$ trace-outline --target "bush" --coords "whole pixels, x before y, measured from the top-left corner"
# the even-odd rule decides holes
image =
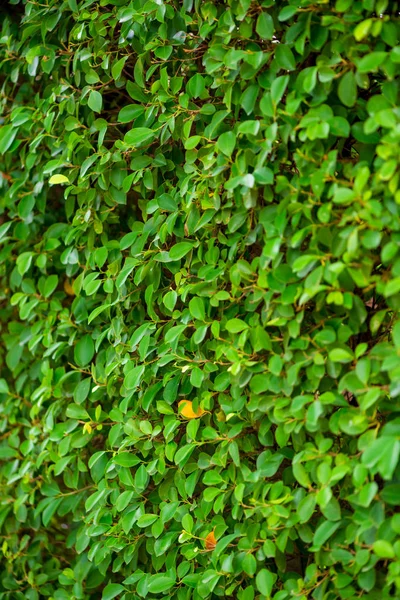
[[[0,193],[1,360],[0,401],[0,523],[3,552],[0,599],[174,598],[179,600],[217,598],[290,600],[383,599],[400,598],[400,321],[399,59],[399,3],[377,0],[208,1],[118,0],[14,0],[2,7],[1,64]]]

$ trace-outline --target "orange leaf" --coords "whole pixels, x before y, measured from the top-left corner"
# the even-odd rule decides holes
[[[188,400],[183,400],[178,403],[178,405],[180,408],[180,414],[184,417],[188,419],[192,419],[201,417],[206,411],[200,408],[199,407],[196,413],[193,409],[193,405],[192,401]]]
[[[75,296],[76,295],[74,290],[69,281],[66,279],[64,282],[64,289],[67,294],[71,296]]]
[[[217,542],[216,538],[215,537],[214,531],[212,531],[206,536],[205,541],[205,546],[206,550],[211,551],[215,549]]]

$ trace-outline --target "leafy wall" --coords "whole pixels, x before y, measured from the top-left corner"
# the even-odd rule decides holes
[[[2,3],[0,46],[0,330],[0,528],[2,548],[0,599],[126,599],[167,597],[179,600],[216,598],[289,600],[384,599],[400,597],[400,335],[399,46],[399,2],[384,0],[203,1],[199,0],[14,0]]]

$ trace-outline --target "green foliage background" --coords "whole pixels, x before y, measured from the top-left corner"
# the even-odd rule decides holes
[[[0,65],[0,267],[1,289],[0,471],[1,599],[137,599],[141,598],[273,600],[387,599],[400,597],[400,321],[400,217],[399,2],[384,0],[203,1],[199,0],[14,0],[1,6]],[[184,418],[181,400],[190,400],[198,418]]]

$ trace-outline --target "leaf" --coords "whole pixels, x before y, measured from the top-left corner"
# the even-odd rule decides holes
[[[89,324],[100,314],[109,308],[110,308],[111,304],[105,304],[103,305],[98,307],[91,312],[88,318],[88,322]]]
[[[114,63],[111,71],[112,75],[115,80],[119,79],[119,78],[121,74],[128,57],[126,56],[125,56],[115,62]]]
[[[134,77],[135,81],[140,88],[144,88],[145,87],[143,70],[143,65],[142,60],[139,56],[135,61],[134,70]]]
[[[177,300],[177,294],[175,290],[169,290],[163,298],[163,302],[165,306],[169,311],[173,311],[175,307]]]
[[[337,204],[348,204],[352,202],[355,197],[355,193],[352,189],[346,188],[337,188],[333,197],[333,202]]]
[[[110,583],[104,589],[102,595],[102,600],[111,600],[117,596],[125,591],[125,587],[120,584]]]
[[[313,545],[316,547],[320,547],[324,545],[327,540],[331,537],[340,526],[342,522],[325,521],[317,528],[314,534],[313,541]]]
[[[350,350],[339,348],[333,348],[329,353],[329,359],[334,362],[345,363],[351,362],[354,358]]]
[[[257,562],[255,558],[252,553],[247,553],[242,562],[242,567],[244,572],[251,577],[256,573],[257,567]]]
[[[127,145],[134,146],[138,146],[146,142],[150,142],[157,134],[151,129],[144,127],[139,127],[132,129],[124,135],[124,141]]]
[[[187,85],[187,89],[191,97],[195,98],[199,98],[203,94],[205,90],[205,81],[203,77],[200,73],[196,73],[195,75],[190,78]]]
[[[399,321],[395,323],[392,330],[392,336],[393,342],[397,350],[400,350],[400,321]]]
[[[52,294],[57,287],[58,285],[58,276],[54,274],[47,277],[44,287],[44,297],[47,298]]]
[[[5,379],[1,378],[0,381],[0,394],[6,394],[9,392],[9,388],[8,384]]]
[[[195,136],[189,137],[185,142],[184,147],[185,145],[185,149],[190,150],[194,149],[200,142],[202,138],[200,138],[202,137],[197,135]]]
[[[141,516],[140,516],[137,522],[137,525],[142,528],[143,528],[147,527],[151,525],[159,518],[158,515],[154,514],[145,514]]]
[[[236,141],[236,135],[232,132],[228,131],[220,135],[217,142],[217,148],[224,154],[229,157],[231,156],[235,147]]]
[[[64,291],[68,294],[66,295],[74,296],[76,295],[74,290],[70,282],[66,279],[63,286],[64,287]]]
[[[64,176],[66,175],[58,174],[54,174],[56,175],[51,176],[49,180],[49,183],[53,185],[53,184],[57,184],[70,183],[68,177]]]
[[[231,333],[239,333],[249,328],[248,324],[242,320],[237,318],[233,318],[233,319],[228,320],[225,326],[226,330]]]
[[[140,105],[136,104],[132,104],[122,107],[118,115],[118,121],[122,123],[127,123],[132,121],[138,117],[144,112],[144,108]]]
[[[256,27],[256,31],[259,36],[263,39],[268,40],[272,40],[274,32],[274,24],[271,15],[266,12],[261,12],[257,18]]]
[[[179,260],[185,256],[189,252],[193,249],[193,244],[189,242],[180,242],[171,247],[169,251],[169,255],[172,260]]]
[[[68,4],[72,12],[78,12],[78,9],[77,0],[68,0]]]
[[[89,95],[88,101],[88,105],[90,109],[99,114],[102,110],[103,101],[101,93],[96,90],[92,90]]]
[[[145,369],[144,365],[138,365],[129,371],[125,377],[124,382],[125,387],[129,390],[137,388],[140,384],[142,377],[144,373]]]
[[[131,452],[121,452],[115,456],[113,460],[115,464],[117,464],[124,467],[131,467],[135,466],[140,463],[140,459],[135,455],[130,453]]]
[[[275,54],[275,59],[280,68],[286,70],[293,71],[296,67],[296,63],[294,55],[291,49],[286,44],[280,43],[276,45]]]
[[[186,444],[186,445],[180,448],[179,449],[176,453],[174,457],[174,461],[176,465],[178,465],[182,469],[189,459],[191,455],[195,449],[195,446],[192,444]]]
[[[281,22],[285,21],[289,19],[293,16],[295,15],[298,10],[297,6],[284,6],[278,15],[278,20]]]
[[[0,242],[4,238],[6,237],[7,233],[11,227],[13,223],[13,221],[8,221],[0,225]]]
[[[315,508],[316,504],[316,499],[315,495],[310,494],[303,498],[300,502],[297,508],[297,513],[299,516],[301,523],[305,523],[310,520]]]
[[[289,82],[289,75],[285,75],[276,78],[272,83],[271,88],[271,98],[274,104],[278,104],[281,100],[285,92]]]
[[[354,73],[352,71],[348,71],[340,80],[338,88],[338,95],[340,100],[345,106],[349,107],[353,107],[357,100],[357,85],[355,79]]]
[[[85,335],[78,341],[75,347],[74,352],[74,356],[76,364],[80,367],[84,367],[90,363],[94,355],[95,350],[94,347],[94,343],[90,335]]]
[[[214,530],[210,532],[209,532],[205,538],[204,543],[206,550],[211,551],[215,549],[217,544],[217,541],[215,536],[214,531]]]
[[[395,553],[392,544],[385,540],[381,539],[377,540],[373,543],[373,550],[376,555],[380,558],[387,559],[395,558]]]
[[[378,69],[387,57],[387,52],[382,52],[376,51],[378,52],[372,52],[362,57],[357,63],[357,68],[360,73],[365,73],[373,71],[377,71]]]
[[[179,414],[187,419],[193,419],[201,417],[207,411],[205,411],[199,407],[196,412],[193,409],[193,405],[192,401],[188,400],[181,400],[178,404],[179,410]]]
[[[150,593],[157,594],[162,593],[163,595],[175,585],[175,579],[163,574],[151,575],[148,585],[148,589]]]
[[[366,19],[366,20],[359,22],[355,28],[353,33],[356,40],[356,41],[360,41],[365,37],[367,36],[370,30],[373,23],[373,19]]]
[[[195,297],[190,300],[189,305],[189,309],[191,314],[193,318],[203,321],[205,321],[205,307],[203,299],[198,297]]]
[[[267,569],[263,568],[257,574],[256,578],[256,582],[257,588],[260,593],[270,599],[275,579],[276,581],[276,575]]]
[[[18,131],[18,128],[13,125],[14,124],[11,124],[0,127],[0,155],[5,154],[12,144],[15,138]]]

